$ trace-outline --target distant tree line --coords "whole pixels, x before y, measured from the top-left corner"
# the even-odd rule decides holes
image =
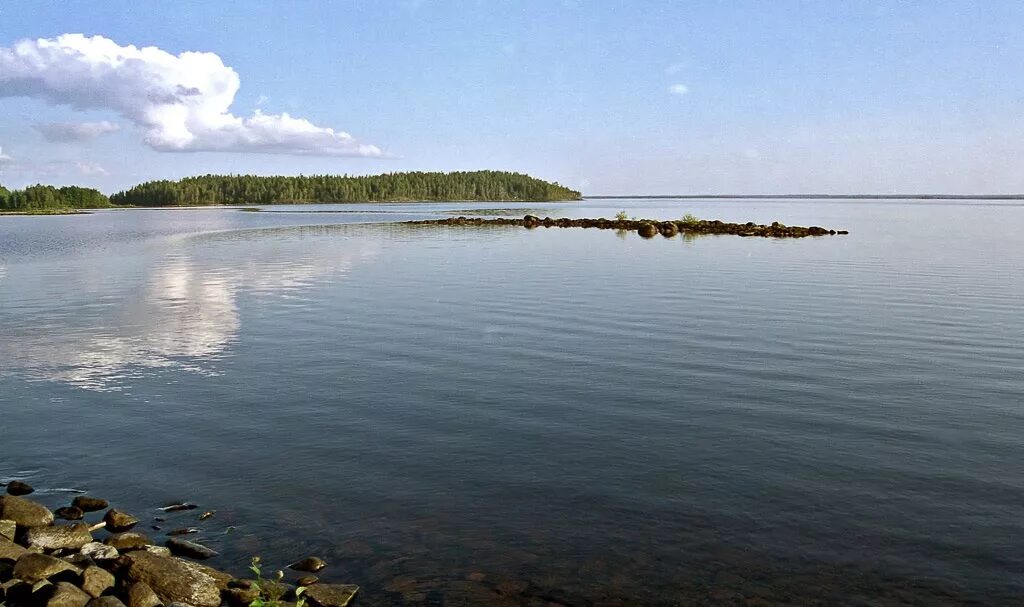
[[[57,187],[46,185],[34,185],[21,190],[10,191],[0,184],[0,210],[11,211],[25,211],[51,209],[68,209],[101,208],[110,206],[110,202],[107,196],[94,189],[73,186]]]
[[[178,206],[232,204],[270,204],[395,201],[530,201],[577,200],[581,198],[580,192],[519,173],[492,171],[470,172],[416,172],[392,173],[369,176],[328,175],[294,176],[212,175],[185,178],[177,181],[160,180],[144,183],[109,197],[114,205],[156,206]]]

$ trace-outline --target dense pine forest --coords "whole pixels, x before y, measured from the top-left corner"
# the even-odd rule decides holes
[[[332,176],[328,175],[296,176],[207,175],[172,181],[167,180],[147,182],[111,196],[111,202],[117,205],[152,206],[214,205],[221,204],[273,204],[400,201],[535,201],[580,200],[580,192],[519,173],[492,171],[470,172],[418,172],[396,173],[368,176]]]
[[[101,208],[110,206],[110,201],[105,195],[94,189],[84,188],[73,186],[57,187],[45,185],[37,185],[28,187],[22,190],[9,191],[0,184],[0,211],[11,211],[20,212],[67,209]]]

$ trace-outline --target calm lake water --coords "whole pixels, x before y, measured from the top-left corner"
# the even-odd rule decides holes
[[[775,605],[1022,604],[1024,583],[1024,205],[992,202],[590,200],[577,205],[450,204],[269,207],[264,214],[229,209],[108,211],[69,217],[0,217],[0,478],[26,478],[52,507],[69,502],[71,489],[89,491],[149,520],[166,501],[186,499],[218,512],[198,538],[223,553],[212,564],[241,573],[253,553],[274,566],[314,553],[331,562],[321,579],[361,584],[360,605]],[[721,237],[654,239],[597,230],[408,227],[393,222],[498,208],[519,215],[612,217],[621,208],[638,217],[700,217],[847,228],[851,235],[786,241]],[[197,524],[193,512],[171,516],[164,529]]]

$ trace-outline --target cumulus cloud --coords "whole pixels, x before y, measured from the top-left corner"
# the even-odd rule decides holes
[[[668,88],[668,92],[674,95],[683,96],[689,93],[689,88],[685,84],[677,83],[672,85]]]
[[[63,123],[50,123],[34,125],[35,129],[39,131],[49,142],[79,142],[90,141],[106,134],[115,132],[120,129],[119,125],[108,121],[99,121],[97,122]]]
[[[258,110],[250,117],[235,116],[230,110],[240,86],[239,75],[215,54],[208,52],[185,52],[175,55],[155,47],[122,46],[102,36],[87,37],[80,34],[66,34],[54,38],[19,41],[10,47],[0,47],[0,97],[33,97],[79,109],[104,109],[116,112],[142,129],[145,143],[156,150],[181,152],[204,151],[276,153],[305,155],[381,157],[383,153],[378,147],[358,142],[349,133],[315,125],[307,120],[286,114],[265,114]]]

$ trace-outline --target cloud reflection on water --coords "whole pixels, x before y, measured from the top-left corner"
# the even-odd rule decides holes
[[[82,257],[68,263],[33,269],[29,264],[11,266],[6,273],[22,287],[20,292],[0,296],[7,309],[7,321],[0,328],[0,360],[5,361],[1,373],[15,373],[36,381],[58,381],[93,391],[123,391],[131,388],[131,380],[169,367],[203,376],[219,374],[217,362],[229,354],[241,331],[240,295],[250,294],[258,298],[295,298],[318,283],[335,281],[347,275],[356,263],[376,256],[378,245],[373,239],[318,238],[322,233],[303,228],[208,234],[195,238],[173,238],[162,242],[167,248],[117,259]]]

